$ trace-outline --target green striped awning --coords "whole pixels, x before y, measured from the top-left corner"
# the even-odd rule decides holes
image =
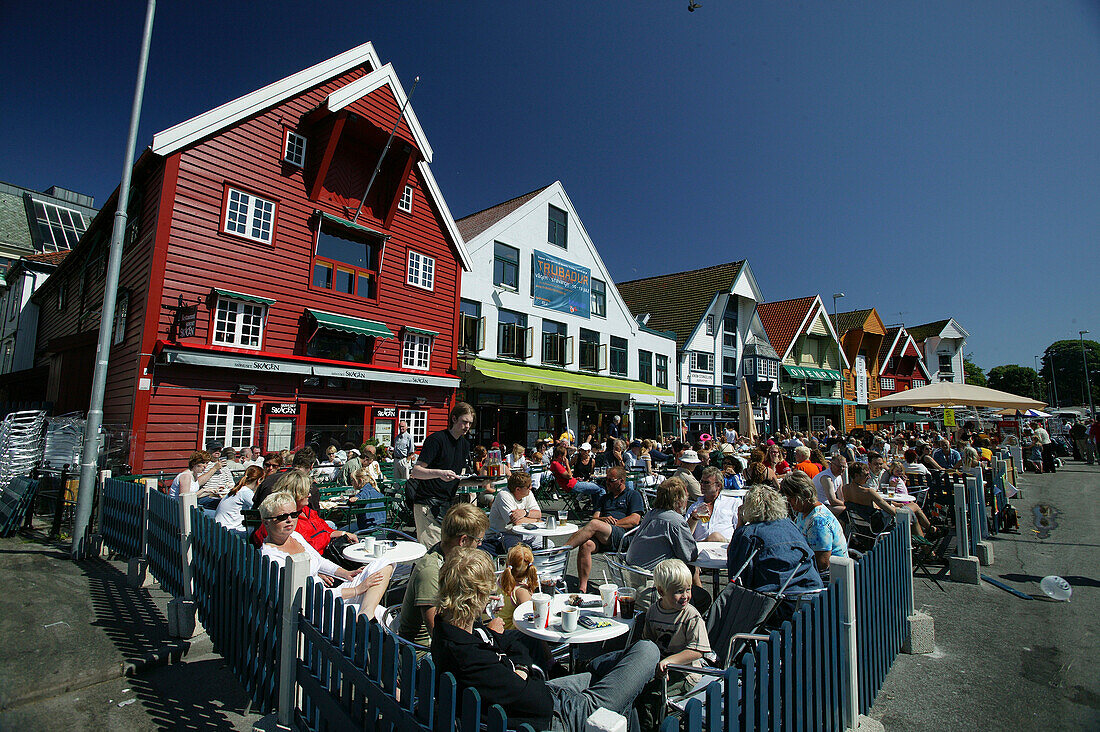
[[[213,288],[213,292],[217,295],[231,299],[260,304],[269,305],[275,304],[276,300],[269,298],[218,288]]]
[[[389,239],[391,235],[345,219],[323,212],[319,210],[315,210],[315,214],[323,221],[355,231],[365,233],[385,239]]]
[[[408,332],[428,336],[433,338],[438,336],[438,332],[416,327],[407,325],[403,328]]]
[[[563,370],[529,366],[485,359],[475,358],[469,365],[486,377],[530,384],[537,384],[550,387],[569,388],[624,397],[632,394],[656,396],[671,399],[675,397],[671,391],[638,381],[621,378],[593,375]]]
[[[394,338],[394,335],[384,323],[311,309],[306,310],[315,320],[319,328],[323,328],[358,335],[371,336],[381,338]]]

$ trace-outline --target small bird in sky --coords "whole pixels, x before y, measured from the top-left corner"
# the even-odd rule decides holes
[[[697,3],[692,0],[689,0],[688,9],[689,12],[694,12],[696,9],[701,7],[701,4]]]

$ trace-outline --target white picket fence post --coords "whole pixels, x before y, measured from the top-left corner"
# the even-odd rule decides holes
[[[179,495],[181,581],[183,596],[175,598],[169,603],[169,634],[175,637],[190,638],[204,631],[197,621],[195,604],[193,600],[193,592],[191,568],[192,553],[191,540],[191,509],[197,506],[197,496],[193,491]]]
[[[287,557],[283,570],[283,580],[281,604],[281,624],[278,693],[278,723],[280,727],[291,728],[294,718],[297,663],[299,655],[299,641],[298,624],[304,601],[306,579],[309,575],[309,562],[303,553]]]
[[[128,565],[128,584],[132,587],[147,587],[153,584],[152,579],[148,572],[148,544],[149,522],[150,491],[159,490],[156,479],[148,478],[143,480],[141,511],[141,539],[139,556],[130,559]]]
[[[848,676],[848,693],[842,704],[843,722],[846,729],[854,729],[857,725],[859,713],[858,645],[856,623],[855,576],[855,561],[848,558],[830,556],[830,586],[836,586],[842,595],[841,606],[841,621],[843,629],[841,636],[848,668],[841,671]]]

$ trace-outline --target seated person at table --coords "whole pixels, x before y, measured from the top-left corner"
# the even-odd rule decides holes
[[[723,472],[724,488],[728,490],[742,490],[744,487],[744,480],[742,476],[745,466],[742,460],[735,455],[730,454],[723,457],[723,464],[722,468]]]
[[[518,640],[505,635],[502,621],[498,618],[484,625],[479,620],[496,585],[491,561],[484,553],[471,550],[457,550],[442,566],[439,576],[439,615],[432,632],[431,653],[438,674],[451,673],[456,680],[460,697],[466,688],[475,688],[479,692],[483,715],[494,705],[501,705],[511,726],[529,722],[535,729],[584,732],[587,718],[597,709],[603,707],[629,718],[635,698],[652,676],[659,659],[657,647],[651,641],[641,640],[625,652],[595,659],[587,672],[545,681],[530,673],[532,660]]]
[[[687,513],[687,523],[696,541],[707,541],[728,542],[738,522],[738,511],[742,502],[740,498],[723,495],[724,475],[717,467],[704,468],[701,484],[703,496],[689,507]]]
[[[645,569],[651,569],[664,559],[676,558],[686,562],[696,561],[698,554],[698,548],[684,516],[688,503],[687,489],[680,479],[673,477],[665,480],[658,486],[652,509],[643,516],[626,552],[627,564]]]
[[[275,485],[275,492],[289,492],[297,502],[300,513],[297,522],[297,532],[305,538],[315,550],[323,554],[331,540],[335,537],[345,535],[353,542],[358,540],[355,534],[341,530],[333,530],[329,525],[309,504],[313,487],[311,478],[306,474],[297,470],[292,470],[283,475]],[[266,537],[266,525],[261,525],[252,534],[251,541],[259,547]]]
[[[911,448],[904,451],[904,466],[905,472],[913,474],[921,474],[930,476],[931,472],[928,467],[921,463],[919,459],[917,450]]]
[[[555,479],[560,490],[590,495],[597,498],[604,495],[605,489],[594,482],[580,481],[574,477],[566,457],[566,447],[563,443],[554,448],[553,457],[549,468]]]
[[[643,474],[643,483],[650,484],[649,478],[652,476],[652,468],[651,459],[645,450],[641,440],[633,440],[630,444],[628,449],[623,455],[626,467],[628,471],[637,471]]]
[[[810,559],[813,555],[802,533],[789,517],[787,501],[777,490],[765,485],[756,485],[751,487],[744,500],[741,511],[742,524],[734,533],[727,551],[727,567],[731,581],[738,578],[745,587],[761,592],[776,592],[793,575],[788,588],[789,593],[820,589],[822,584],[819,572]]]
[[[483,541],[488,525],[488,520],[484,513],[471,504],[461,503],[452,506],[444,516],[442,526],[442,539],[414,564],[403,599],[399,621],[399,636],[424,646],[430,645],[432,631],[435,624],[439,591],[439,572],[446,558],[460,547],[476,548]]]
[[[178,474],[172,482],[168,492],[169,497],[178,499],[181,494],[194,491],[198,493],[198,497],[202,498],[212,494],[212,490],[204,490],[205,483],[220,470],[220,463],[216,461],[211,462],[211,456],[206,451],[197,451],[192,453],[188,461],[188,469]]]
[[[811,451],[809,447],[799,446],[794,449],[794,458],[796,463],[793,467],[794,470],[801,470],[811,479],[815,477],[820,470],[810,459]]]
[[[871,522],[872,528],[876,531],[884,531],[899,510],[907,510],[912,512],[916,519],[911,524],[911,533],[922,537],[931,529],[928,519],[915,503],[900,505],[894,504],[869,485],[868,467],[864,464],[856,463],[849,467],[850,484],[844,489],[847,509],[855,512]],[[936,528],[931,534],[933,538],[939,534],[940,529]]]
[[[531,599],[532,594],[539,591],[540,585],[532,551],[530,547],[523,543],[517,543],[509,550],[504,568],[499,579],[499,585],[503,595],[503,606],[497,615],[503,622],[505,630],[515,628],[513,616],[516,607]]]
[[[253,509],[254,494],[264,473],[263,469],[251,464],[244,472],[243,476],[234,488],[219,502],[214,519],[219,524],[243,537],[247,534],[244,527],[242,511]]]
[[[517,525],[540,520],[542,516],[540,508],[533,494],[531,477],[528,473],[516,472],[509,476],[506,490],[498,492],[489,514],[489,530],[492,541],[499,543],[501,553],[506,552],[523,539],[519,534],[512,532],[512,528]]]
[[[577,480],[584,481],[589,481],[594,473],[596,461],[591,451],[591,444],[588,442],[584,442],[579,447],[573,458],[571,465],[572,474]]]
[[[284,563],[290,555],[304,554],[309,561],[309,573],[329,588],[333,587],[336,580],[345,580],[346,584],[332,591],[335,595],[344,599],[345,603],[355,605],[359,614],[374,617],[379,614],[380,602],[385,593],[393,571],[393,565],[382,565],[382,560],[376,560],[366,567],[348,570],[323,557],[296,529],[300,511],[295,498],[289,493],[277,492],[269,495],[260,505],[258,510],[262,519],[266,538],[261,550],[262,554],[276,561]]]
[[[639,491],[625,487],[625,470],[614,466],[607,471],[607,493],[598,499],[596,510],[591,521],[568,538],[566,545],[578,548],[577,566],[580,593],[586,592],[588,579],[591,569],[593,552],[607,550],[618,551],[625,533],[638,525],[645,510],[644,501]]]
[[[353,505],[359,501],[377,501],[386,498],[378,489],[376,483],[367,469],[361,467],[351,475],[351,487],[358,489],[357,494],[349,499],[349,505]],[[377,526],[384,526],[388,517],[385,505],[374,504],[379,505],[377,509],[365,512],[356,516],[355,529],[362,530]]]
[[[676,457],[676,469],[672,476],[681,480],[687,489],[689,497],[693,500],[699,498],[702,494],[701,486],[694,473],[701,464],[701,460],[696,451],[684,448]]]
[[[840,522],[830,510],[818,501],[818,496],[812,480],[802,470],[795,470],[785,476],[781,484],[780,491],[787,500],[790,507],[795,513],[795,521],[810,548],[813,552],[817,568],[823,579],[827,578],[830,565],[829,556],[848,557],[847,542]]]
[[[639,714],[642,729],[657,729],[664,715],[662,707],[661,677],[669,675],[668,692],[671,697],[690,691],[700,679],[700,675],[667,669],[670,664],[702,666],[702,660],[711,650],[705,622],[700,613],[692,603],[692,572],[680,559],[665,559],[653,568],[653,578],[660,600],[649,607],[646,613],[641,638],[654,642],[661,655],[654,678],[644,688],[636,704]]]

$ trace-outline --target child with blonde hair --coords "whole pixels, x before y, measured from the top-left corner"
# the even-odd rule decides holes
[[[516,607],[531,599],[532,594],[539,591],[539,581],[531,548],[523,543],[517,543],[507,554],[506,565],[499,578],[499,584],[503,594],[503,607],[496,615],[503,620],[505,630],[515,628],[513,617]]]

